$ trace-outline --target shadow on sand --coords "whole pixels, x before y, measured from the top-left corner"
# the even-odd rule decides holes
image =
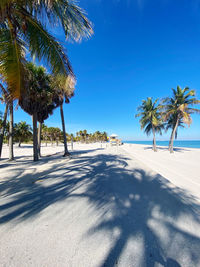
[[[176,222],[184,218],[190,218],[190,220],[199,225],[200,221],[199,214],[200,206],[196,203],[194,198],[181,189],[172,187],[168,181],[159,175],[153,175],[139,168],[131,168],[126,164],[130,161],[134,166],[134,160],[118,155],[100,153],[96,155],[87,155],[88,152],[84,153],[78,157],[76,153],[70,165],[65,160],[55,159],[55,162],[47,166],[44,171],[37,172],[33,164],[31,174],[23,174],[24,170],[16,166],[15,170],[16,174],[0,183],[0,192],[3,202],[0,206],[0,224],[4,224],[15,219],[18,223],[34,216],[36,216],[47,207],[59,201],[63,201],[69,198],[86,198],[96,211],[101,215],[98,224],[93,227],[89,232],[83,234],[84,238],[98,232],[111,237],[117,228],[119,235],[113,239],[112,245],[101,265],[110,267],[118,265],[123,266],[121,259],[131,240],[136,239],[140,249],[140,264],[135,266],[147,266],[149,267],[157,265],[175,267],[181,266],[180,258],[187,263],[185,266],[197,266],[200,262],[200,239],[196,236],[179,227]],[[134,262],[135,256],[137,259],[137,253],[132,251],[129,255]],[[81,194],[77,189],[81,187],[85,188]],[[46,185],[45,181],[50,181]]]
[[[174,152],[180,152],[191,151],[186,148],[182,148],[174,147]],[[157,146],[157,150],[160,151],[158,150],[169,151],[168,147],[161,146]],[[144,150],[152,150],[152,146],[148,146],[150,147],[144,147]]]

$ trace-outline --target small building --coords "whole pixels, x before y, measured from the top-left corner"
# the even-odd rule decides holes
[[[112,134],[111,136],[110,134],[109,141],[111,145],[121,145],[121,141],[122,140],[118,139],[118,135],[114,134]]]

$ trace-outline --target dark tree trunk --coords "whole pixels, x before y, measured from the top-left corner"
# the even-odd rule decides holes
[[[45,137],[46,143],[46,148],[47,146],[47,136]]]
[[[19,140],[18,147],[21,147],[21,140]]]
[[[67,143],[66,134],[65,125],[64,116],[63,109],[63,105],[64,104],[60,105],[60,110],[62,125],[63,136],[64,144],[64,155],[62,156],[66,157],[64,156],[69,156],[70,154],[68,150]]]
[[[41,156],[41,136],[42,128],[42,124],[43,123],[39,122],[38,131],[38,154],[40,158]]]
[[[6,107],[4,113],[3,121],[2,126],[2,130],[0,136],[0,158],[1,158],[3,143],[4,136],[6,124],[8,109],[8,104],[6,104]]]
[[[10,115],[9,130],[9,159],[10,161],[14,160],[13,144],[13,101],[11,101],[11,103],[9,105]]]
[[[155,128],[153,126],[153,151],[156,152],[157,151],[156,144],[155,132]]]
[[[33,123],[33,157],[34,161],[38,161],[38,149],[37,134],[37,113],[35,112],[32,117]]]
[[[172,132],[170,144],[170,153],[171,153],[175,152],[173,150],[173,145],[176,132],[179,122],[179,118],[178,117],[174,128]]]

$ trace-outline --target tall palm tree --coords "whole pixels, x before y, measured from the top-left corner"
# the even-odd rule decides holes
[[[14,127],[14,120],[13,105],[13,100],[10,100],[9,103],[9,111],[10,115],[9,126],[9,159],[10,161],[14,160],[14,154],[13,143]]]
[[[170,129],[172,129],[173,130],[176,124],[176,115],[174,114],[172,114],[168,119],[166,123],[165,128],[166,132]],[[182,119],[180,119],[178,125],[177,129],[176,127],[175,135],[175,139],[177,139],[178,135],[178,129],[179,127],[184,128],[184,123]],[[171,140],[173,132],[172,130],[170,140]],[[169,151],[170,149],[170,141],[169,143]]]
[[[6,104],[4,114],[2,119],[0,123],[0,127],[1,131],[0,136],[0,158],[1,158],[3,143],[4,135],[6,128],[7,117],[8,111],[8,94],[6,90],[3,86],[4,85],[0,84],[0,91],[2,91],[2,97],[0,99],[1,102]]]
[[[143,100],[142,103],[142,105],[138,107],[138,111],[140,111],[139,113],[134,116],[137,117],[141,117],[140,121],[141,127],[141,129],[144,129],[144,131],[148,136],[152,131],[153,135],[153,148],[154,152],[157,151],[156,144],[156,139],[155,137],[156,133],[162,134],[162,129],[164,128],[161,117],[161,111],[162,107],[160,104],[156,104],[158,103],[158,99],[157,99],[153,102],[152,98],[148,96],[147,100]]]
[[[63,105],[64,101],[66,102],[64,103],[69,103],[69,99],[74,95],[75,85],[75,81],[72,76],[65,77],[64,75],[57,75],[51,77],[51,85],[53,89],[54,93],[54,101],[58,103],[60,107],[60,111],[62,126],[63,137],[64,143],[64,153],[63,157],[71,155],[70,154],[68,150],[67,143],[66,135],[65,122],[64,118]]]
[[[23,92],[19,101],[19,105],[20,105],[22,109],[32,116],[33,124],[33,147],[34,161],[38,161],[38,151],[37,122],[43,123],[53,111],[57,106],[57,104],[53,102],[53,94],[51,90],[50,83],[48,75],[43,67],[38,67],[31,63],[27,64],[28,74],[26,78],[26,84],[27,88]]]
[[[187,124],[189,127],[192,122],[191,115],[191,114],[196,113],[200,113],[200,109],[192,108],[193,105],[198,104],[200,103],[200,102],[195,96],[196,94],[194,90],[190,90],[187,86],[183,89],[182,90],[180,86],[177,86],[177,89],[172,89],[173,94],[171,98],[168,98],[164,99],[165,106],[164,115],[164,120],[167,121],[173,120],[173,125],[172,130],[169,147],[170,153],[173,153],[173,144],[177,131],[179,125],[183,123]]]
[[[25,68],[25,47],[30,53],[30,54],[40,60],[43,59],[47,62],[53,73],[61,73],[67,75],[74,75],[69,61],[63,48],[57,40],[50,33],[45,26],[46,24],[50,25],[50,28],[55,27],[55,23],[59,25],[64,31],[66,38],[77,41],[84,37],[88,37],[93,33],[91,24],[84,14],[84,11],[78,6],[74,0],[6,0],[1,0],[0,3],[0,78],[7,84],[9,92],[16,98],[20,98],[21,94],[25,88],[25,78],[24,74]]]

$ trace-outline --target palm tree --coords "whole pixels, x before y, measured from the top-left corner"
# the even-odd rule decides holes
[[[86,143],[87,135],[87,130],[83,130],[83,135]]]
[[[1,158],[3,143],[4,135],[6,128],[7,117],[8,111],[8,103],[7,92],[5,88],[0,83],[0,88],[2,91],[2,97],[0,99],[1,102],[6,104],[6,105],[3,117],[0,122],[0,127],[1,131],[0,138],[0,158]]]
[[[74,95],[75,79],[74,80],[72,76],[68,76],[66,79],[66,76],[62,75],[57,75],[55,76],[51,76],[51,85],[53,89],[54,93],[54,101],[59,104],[60,108],[60,112],[62,125],[63,138],[64,142],[64,153],[63,157],[71,155],[70,154],[68,150],[67,143],[66,135],[65,122],[64,117],[63,106],[64,100],[66,104],[70,102],[69,99],[70,98]]]
[[[42,129],[41,133],[43,140],[47,141],[46,142],[46,146],[47,146],[48,134],[48,127],[46,125],[42,124]]]
[[[192,122],[191,115],[191,114],[196,113],[200,113],[199,109],[194,108],[190,107],[194,105],[200,103],[200,101],[195,98],[196,94],[194,90],[191,90],[187,87],[183,89],[182,90],[180,86],[177,86],[177,89],[172,89],[173,94],[171,98],[165,98],[163,102],[165,103],[164,118],[165,121],[173,121],[172,127],[172,131],[170,139],[169,147],[170,153],[173,153],[173,145],[174,139],[177,133],[178,126],[183,123],[187,124],[189,127]]]
[[[176,115],[174,114],[170,116],[167,121],[165,127],[166,132],[170,129],[172,129],[173,130],[176,124]],[[180,119],[178,125],[177,129],[176,127],[175,135],[175,139],[177,139],[178,135],[178,129],[179,127],[184,128],[184,123],[182,119]],[[173,132],[172,130],[170,140],[171,140]],[[170,141],[169,143],[169,152],[170,150]]]
[[[54,138],[54,134],[55,128],[53,127],[48,127],[48,135],[50,139],[51,143],[52,147],[53,145]]]
[[[10,115],[9,126],[9,159],[10,161],[14,160],[14,154],[13,143],[14,127],[14,120],[13,105],[13,100],[10,100],[9,103],[9,111]]]
[[[153,101],[151,97],[148,97],[147,100],[143,100],[142,103],[142,105],[138,107],[138,111],[141,111],[134,117],[141,117],[140,121],[141,127],[141,129],[144,129],[144,131],[148,136],[152,131],[153,135],[153,148],[154,152],[157,151],[156,145],[156,141],[155,134],[157,133],[162,134],[162,130],[164,127],[161,118],[161,112],[162,106],[159,104],[157,104],[158,100],[157,98],[153,103]]]
[[[0,3],[0,78],[7,84],[9,92],[16,98],[20,98],[22,93],[25,88],[25,51],[28,50],[30,54],[40,60],[44,59],[48,64],[53,73],[61,73],[67,75],[69,74],[73,76],[73,72],[69,61],[63,48],[55,38],[46,29],[45,24],[55,27],[55,22],[63,28],[66,38],[77,41],[84,37],[88,37],[93,33],[91,24],[84,14],[84,12],[81,8],[77,6],[76,2],[72,0],[47,0],[1,0]]]
[[[38,161],[38,151],[37,122],[43,123],[49,116],[57,106],[57,104],[53,102],[53,94],[50,85],[49,77],[43,67],[38,67],[31,63],[27,64],[28,74],[26,80],[26,84],[27,88],[22,93],[20,98],[19,103],[22,109],[32,116],[33,124],[33,147],[34,161]]]
[[[28,139],[30,136],[31,138],[32,133],[31,130],[32,132],[31,126],[26,123],[25,121],[22,121],[18,123],[15,126],[15,135],[19,143],[19,148],[21,145],[21,143]]]

